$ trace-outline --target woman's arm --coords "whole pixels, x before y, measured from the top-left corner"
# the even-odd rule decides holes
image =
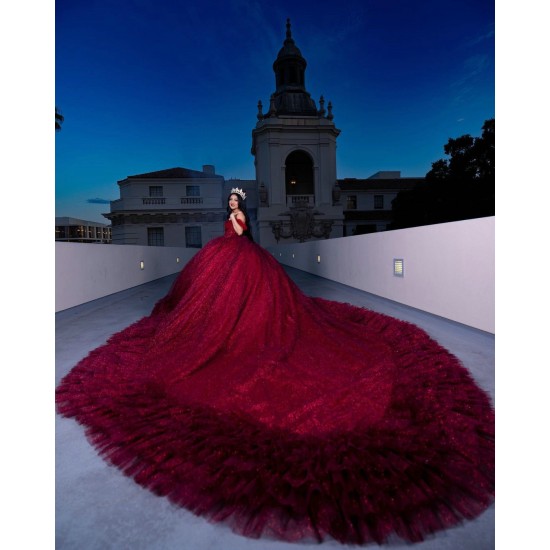
[[[236,233],[240,236],[243,234],[244,230],[242,226],[237,221],[238,218],[244,225],[245,223],[245,219],[244,215],[240,212],[238,214],[232,213],[231,212],[229,220],[230,219],[232,223],[234,229]]]

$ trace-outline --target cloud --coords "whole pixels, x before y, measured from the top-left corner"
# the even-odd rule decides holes
[[[494,26],[492,26],[486,33],[467,40],[462,44],[463,47],[468,48],[475,46],[480,43],[484,42],[487,40],[494,40],[495,34]]]
[[[111,201],[107,199],[97,198],[93,198],[91,199],[87,199],[86,203],[97,204],[110,204]]]
[[[471,56],[464,60],[461,73],[457,75],[456,80],[449,84],[454,91],[455,101],[461,102],[469,100],[475,92],[480,80],[484,75],[488,74],[491,69],[489,56],[482,54]]]

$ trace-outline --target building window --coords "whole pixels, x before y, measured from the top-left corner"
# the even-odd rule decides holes
[[[147,228],[148,238],[148,246],[164,246],[164,230],[161,226],[160,228]]]
[[[199,226],[191,226],[185,228],[185,235],[186,247],[191,248],[202,248],[201,227]]]
[[[353,195],[349,195],[348,197],[347,195],[347,205],[346,209],[349,210],[353,210],[357,209],[357,196]]]
[[[186,188],[186,196],[189,197],[200,197],[200,186],[198,185],[187,185]]]
[[[383,209],[384,207],[384,196],[382,195],[374,195],[374,208],[377,209]]]
[[[73,239],[77,239],[82,237],[83,227],[81,226],[77,226],[71,225],[73,226],[69,226],[69,238]]]
[[[161,186],[149,186],[149,197],[162,197],[163,195],[163,187]]]

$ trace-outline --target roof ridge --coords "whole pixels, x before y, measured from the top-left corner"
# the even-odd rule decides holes
[[[141,178],[203,178],[220,177],[215,174],[211,174],[200,171],[182,167],[174,167],[171,168],[134,175],[127,176],[128,179]]]

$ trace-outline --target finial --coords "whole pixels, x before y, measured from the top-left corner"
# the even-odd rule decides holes
[[[320,114],[318,115],[324,116],[325,112],[324,105],[325,101],[323,95],[321,95],[319,101],[320,108],[318,112]]]
[[[328,109],[328,114],[326,118],[329,120],[333,120],[334,116],[332,113],[332,104],[330,100],[327,107]]]
[[[287,18],[286,29],[286,37],[287,39],[291,39],[291,29],[290,18]]]

